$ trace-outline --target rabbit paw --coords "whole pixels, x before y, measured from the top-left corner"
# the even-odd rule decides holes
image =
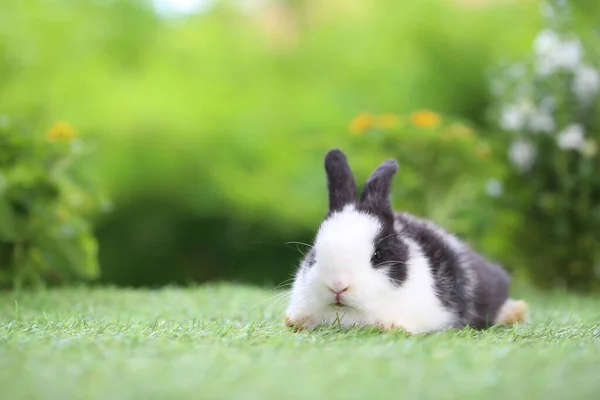
[[[287,314],[284,318],[284,323],[288,328],[292,328],[296,332],[311,328],[315,325],[313,320],[309,317],[297,318],[293,319],[289,316]]]
[[[392,321],[387,322],[379,321],[375,324],[380,330],[381,330],[385,332],[402,332],[408,335],[412,335],[412,333],[398,324]]]

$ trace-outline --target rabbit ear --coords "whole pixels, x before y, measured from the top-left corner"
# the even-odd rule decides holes
[[[398,169],[398,164],[396,160],[392,159],[388,159],[379,165],[379,167],[375,170],[373,172],[367,181],[361,195],[360,202],[363,207],[379,213],[391,213],[392,211],[391,203],[389,198],[391,189],[392,179]]]
[[[341,211],[347,204],[356,202],[356,189],[355,180],[347,161],[346,157],[343,152],[337,149],[333,149],[327,153],[324,164],[327,175],[327,179],[329,195],[329,212]]]

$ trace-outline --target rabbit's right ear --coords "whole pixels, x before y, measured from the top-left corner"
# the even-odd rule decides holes
[[[346,205],[356,202],[356,188],[355,179],[348,164],[346,157],[343,152],[337,149],[333,149],[328,152],[326,156],[324,165],[326,170],[329,196],[329,212],[341,211]]]
[[[388,159],[380,164],[378,168],[374,170],[366,183],[361,195],[360,202],[363,206],[370,210],[383,214],[392,215],[393,213],[390,198],[390,194],[393,176],[395,175],[398,169],[398,164],[396,160],[392,159]]]

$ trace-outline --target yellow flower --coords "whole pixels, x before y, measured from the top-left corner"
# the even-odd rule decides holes
[[[375,124],[376,117],[370,113],[364,112],[357,115],[350,123],[348,127],[349,132],[354,135],[358,135],[362,134],[370,128]]]
[[[76,135],[76,131],[68,122],[62,121],[58,121],[48,130],[46,136],[50,141],[63,140],[69,141],[73,139]]]
[[[397,115],[390,113],[386,113],[379,115],[377,118],[377,126],[382,129],[390,129],[394,127],[398,124],[399,119]]]
[[[491,149],[489,145],[485,144],[480,144],[476,149],[476,154],[479,158],[483,159],[487,159],[490,155],[491,153]]]
[[[438,126],[441,122],[441,117],[437,114],[431,111],[427,110],[418,110],[420,111],[413,112],[410,116],[410,120],[412,124],[418,127],[430,128],[434,128]]]

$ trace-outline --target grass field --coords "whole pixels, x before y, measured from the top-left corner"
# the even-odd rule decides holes
[[[8,400],[27,399],[278,399],[301,398],[356,399],[600,399],[600,299],[561,294],[544,294],[526,291],[517,294],[528,299],[533,312],[530,325],[476,332],[467,330],[408,338],[400,333],[383,334],[367,330],[341,331],[333,328],[316,332],[291,333],[280,324],[284,303],[273,298],[276,292],[243,286],[211,285],[189,289],[170,288],[157,291],[76,288],[29,293],[0,293],[0,398]]]

